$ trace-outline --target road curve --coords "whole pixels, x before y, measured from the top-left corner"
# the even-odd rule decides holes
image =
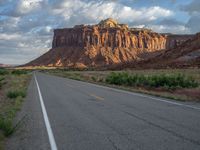
[[[53,76],[41,73],[35,74],[44,104],[55,141],[58,150],[200,150],[200,106],[197,102],[196,107],[192,104],[166,100],[158,98],[114,89],[83,82]],[[39,149],[43,150],[50,149],[50,144],[42,112],[39,95],[36,83],[33,77],[28,90],[28,96],[21,113],[18,118],[24,114],[28,114],[29,118],[25,127],[16,133],[7,143],[7,149],[24,149],[28,150]]]

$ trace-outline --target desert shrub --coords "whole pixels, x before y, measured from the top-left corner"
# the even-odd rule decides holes
[[[9,71],[3,68],[0,68],[0,75],[4,75],[9,74]]]
[[[133,75],[129,74],[125,72],[123,73],[115,73],[113,72],[107,76],[105,81],[110,84],[120,85],[133,86],[138,86],[153,87],[158,88],[156,87],[161,87],[169,89],[180,88],[194,88],[198,86],[198,84],[192,77],[188,77],[182,74],[173,74],[165,75],[167,74],[151,75],[137,75],[139,74]]]
[[[97,81],[96,77],[93,76],[91,77],[92,81],[96,82]]]
[[[23,98],[27,95],[26,94],[25,90],[13,90],[15,91],[10,91],[7,93],[7,97],[11,99],[14,99],[20,96]]]
[[[11,135],[14,131],[13,125],[11,119],[6,118],[2,116],[0,116],[0,128],[3,132],[5,136],[7,136]]]
[[[5,78],[4,77],[0,77],[0,82],[4,80]]]
[[[27,74],[27,71],[25,70],[13,70],[11,73],[14,75],[18,75]]]
[[[98,78],[97,81],[100,82],[104,82],[104,79],[102,78]]]
[[[3,82],[5,78],[4,77],[0,77],[0,89],[4,83],[5,82]]]

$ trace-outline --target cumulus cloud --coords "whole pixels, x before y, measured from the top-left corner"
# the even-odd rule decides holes
[[[19,0],[17,1],[13,1],[12,3],[10,2],[7,3],[8,6],[6,8],[5,6],[3,10],[0,14],[0,15],[4,15],[9,16],[17,17],[28,14],[34,11],[36,11],[42,8],[42,7],[46,2],[46,0]]]
[[[147,27],[151,28],[154,32],[155,31],[161,33],[167,33],[182,34],[188,34],[190,33],[190,29],[188,28],[184,25],[175,25],[171,26],[165,25],[151,25]]]
[[[63,16],[64,19],[72,23],[70,24],[85,23],[96,23],[96,22],[106,18],[111,17],[123,22],[133,23],[134,22],[135,24],[139,22],[145,22],[145,23],[153,21],[157,19],[162,18],[168,17],[173,15],[173,11],[157,6],[146,8],[142,8],[138,9],[127,6],[120,3],[118,3],[111,1],[92,1],[88,2],[79,0],[64,0],[62,1],[57,3],[56,2],[54,7],[52,7],[53,9],[53,13],[57,15]],[[76,3],[76,5],[73,4]]]
[[[18,4],[17,2],[17,7],[16,11],[20,14],[26,14],[34,10],[36,10],[40,8],[42,0],[19,0]]]
[[[12,34],[0,33],[0,40],[15,40],[19,38],[21,36],[18,34]]]
[[[152,29],[154,31],[161,33],[167,33],[182,34],[187,34],[191,33],[190,27],[189,29],[186,25],[185,27],[185,23],[179,21],[175,19],[169,18],[171,19],[164,19],[155,24],[151,25],[148,25],[147,27]]]
[[[13,34],[15,35],[7,34],[0,34],[0,60],[1,62],[5,62],[11,64],[22,64],[27,62],[39,56],[48,50],[48,49],[51,45],[51,38],[50,40],[49,36],[36,36],[28,35]]]

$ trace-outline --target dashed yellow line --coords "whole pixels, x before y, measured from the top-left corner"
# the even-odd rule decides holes
[[[78,88],[82,86],[77,85],[73,85],[67,84],[68,87],[73,88]]]
[[[104,98],[96,95],[94,94],[88,94],[91,96],[97,99],[98,100],[104,100]]]

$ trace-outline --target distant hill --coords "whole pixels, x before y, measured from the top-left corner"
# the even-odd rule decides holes
[[[0,68],[11,67],[11,65],[5,64],[1,64],[0,62]]]

